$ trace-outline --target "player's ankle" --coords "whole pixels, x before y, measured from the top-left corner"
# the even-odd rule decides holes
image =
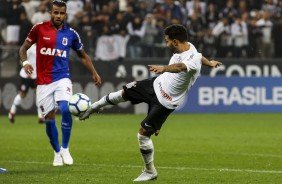
[[[149,162],[151,163],[145,164],[145,171],[146,171],[150,173],[152,173],[156,170],[153,162]]]

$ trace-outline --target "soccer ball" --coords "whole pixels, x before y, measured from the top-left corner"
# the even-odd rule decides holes
[[[73,116],[78,116],[83,113],[91,106],[91,102],[90,98],[86,95],[81,93],[77,93],[70,97],[68,104],[69,110]]]

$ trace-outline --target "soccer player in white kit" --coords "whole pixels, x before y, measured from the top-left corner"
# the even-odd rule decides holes
[[[8,117],[11,123],[14,123],[15,121],[15,117],[17,109],[18,106],[21,105],[22,101],[26,96],[29,89],[30,88],[34,90],[36,89],[36,64],[36,44],[33,44],[27,51],[27,57],[34,69],[34,72],[31,74],[26,74],[23,68],[20,71],[19,76],[20,74],[20,79],[19,92],[15,97],[12,105],[8,114]],[[39,123],[44,123],[44,119],[37,104],[36,103],[37,108],[38,120]]]
[[[132,82],[124,86],[122,90],[108,94],[98,101],[93,103],[91,106],[80,118],[82,120],[89,118],[90,114],[99,112],[104,106],[111,105],[115,105],[121,102],[129,101],[133,104],[144,102],[149,105],[148,113],[146,117],[141,123],[141,127],[137,135],[141,154],[144,162],[144,169],[140,176],[133,180],[136,181],[149,181],[157,178],[157,172],[153,162],[154,158],[154,148],[153,143],[150,137],[152,134],[158,135],[162,125],[170,114],[183,102],[186,94],[193,85],[198,77],[199,76],[202,64],[212,67],[219,67],[222,63],[213,60],[209,61],[198,52],[192,43],[188,42],[187,32],[184,26],[180,25],[170,25],[165,30],[165,39],[167,47],[171,49],[174,53],[170,60],[169,64],[165,66],[149,65],[149,70],[154,73],[160,74],[158,77]]]

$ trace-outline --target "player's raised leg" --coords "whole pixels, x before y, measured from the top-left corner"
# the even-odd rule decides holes
[[[89,109],[83,114],[79,117],[80,120],[84,120],[88,118],[93,113],[97,113],[101,111],[103,107],[107,106],[108,105],[116,105],[121,102],[125,102],[126,101],[123,96],[123,90],[120,90],[116,92],[113,92],[103,97],[98,101],[93,103]]]

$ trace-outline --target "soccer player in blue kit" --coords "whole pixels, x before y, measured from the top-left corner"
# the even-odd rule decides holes
[[[77,32],[64,23],[64,21],[67,15],[66,12],[67,7],[65,2],[60,0],[54,0],[50,11],[51,17],[50,21],[41,23],[34,25],[20,49],[20,59],[27,75],[33,73],[33,68],[27,60],[27,51],[30,46],[35,43],[37,44],[36,53],[37,81],[37,102],[43,116],[44,116],[46,127],[46,132],[48,136],[54,152],[54,157],[53,166],[72,165],[73,163],[73,159],[69,151],[69,143],[72,126],[72,116],[68,108],[68,101],[72,94],[72,83],[70,79],[70,73],[68,60],[70,51],[71,48],[76,51],[78,56],[81,60],[83,65],[89,70],[96,85],[101,86],[101,79],[87,54],[84,50],[79,36]],[[58,132],[55,120],[55,113],[58,106],[62,114],[61,131],[62,129],[62,144],[60,148],[58,137]]]

